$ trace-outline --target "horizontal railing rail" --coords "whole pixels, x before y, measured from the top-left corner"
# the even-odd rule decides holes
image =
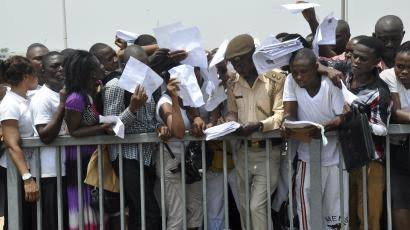
[[[81,145],[98,145],[98,156],[101,156],[101,145],[115,145],[119,147],[120,164],[120,179],[121,229],[125,229],[124,208],[124,200],[122,170],[123,166],[121,144],[137,144],[140,151],[143,143],[159,143],[160,162],[156,162],[161,166],[161,196],[162,218],[163,230],[166,223],[164,208],[165,204],[164,185],[165,181],[164,166],[164,146],[162,141],[158,137],[156,133],[138,134],[126,135],[124,139],[111,136],[97,136],[80,138],[76,138],[69,136],[61,136],[55,139],[52,143],[45,145],[38,137],[24,138],[21,141],[22,147],[38,149],[35,156],[37,172],[40,172],[40,157],[38,148],[47,146],[58,147],[58,153],[64,146],[77,146],[77,151]],[[215,139],[223,142],[223,158],[224,214],[225,218],[224,229],[229,229],[229,218],[227,197],[228,195],[227,142],[234,140],[240,140],[244,143],[245,159],[245,173],[247,170],[248,164],[248,145],[246,140],[257,139],[266,141],[266,158],[270,160],[272,147],[268,139],[277,138],[281,138],[280,130],[264,133],[255,133],[248,137],[244,137],[235,135],[229,135]],[[321,229],[321,216],[316,213],[321,213],[321,179],[321,166],[321,155],[313,153],[320,153],[321,146],[320,141],[313,141],[310,146],[311,156],[311,185],[312,191],[311,204],[315,210],[311,212],[311,228]],[[21,182],[19,174],[9,158],[7,163],[12,166],[8,168],[8,193],[9,211],[8,221],[10,230],[20,230],[22,226],[21,203],[22,198],[19,187]],[[388,229],[392,229],[391,208],[390,165],[390,148],[386,147],[386,174],[387,178],[386,185],[387,189]],[[288,172],[289,192],[288,196],[289,202],[289,215],[290,229],[293,229],[293,217],[291,163],[292,158],[288,157]],[[388,131],[388,136],[410,134],[410,125],[394,124],[390,124]],[[61,181],[61,167],[57,167],[57,174],[59,199],[57,200],[58,206],[59,229],[63,229],[61,218],[62,218]],[[207,225],[207,208],[206,204],[207,184],[207,173],[205,169],[203,175],[202,186],[204,219],[203,223],[205,230]],[[181,141],[202,141],[202,151],[203,167],[205,167],[205,137],[200,138],[194,137],[186,133],[183,140],[177,139],[172,139],[168,142]],[[246,176],[245,188],[246,192],[246,206],[245,227],[250,228],[249,193],[249,182]],[[141,200],[143,201],[145,196],[144,191],[143,164],[140,160],[141,192]],[[271,180],[269,160],[266,161],[267,184],[267,194],[271,193],[269,184]],[[37,203],[37,227],[41,229],[41,205],[41,201]],[[141,210],[142,229],[145,229],[145,202],[141,202]],[[103,174],[102,161],[98,159],[98,169],[99,179]],[[341,219],[344,220],[343,208],[343,192],[341,189]],[[78,177],[78,192],[81,197],[82,181],[81,177]],[[364,198],[364,206],[366,208],[367,192],[367,185],[363,187]],[[269,194],[266,199],[268,203],[268,209],[267,213],[270,218],[271,201]],[[100,206],[103,211],[102,199],[105,193],[100,189]],[[365,228],[368,229],[367,220],[367,209],[364,208]],[[81,161],[77,160],[78,175],[81,175]],[[366,165],[363,169],[363,183],[366,184]],[[182,181],[185,180],[184,170],[186,169],[182,163]],[[79,224],[82,230],[81,222],[83,224],[82,214],[80,210]],[[184,213],[184,227],[186,227],[187,220],[185,210]],[[99,218],[100,223],[104,222],[104,217],[100,213]],[[343,178],[343,174],[341,173],[340,178],[341,183],[349,178]],[[182,182],[182,194],[185,194],[185,184]],[[61,158],[57,153],[56,162],[61,162]],[[268,224],[270,230],[272,227],[272,223],[269,217]],[[80,198],[78,202],[82,207],[82,199]],[[388,137],[385,144],[389,145],[389,139]],[[181,162],[185,161],[182,153]],[[100,225],[100,229],[104,229],[104,225]],[[287,154],[291,152],[289,144],[289,148]],[[187,204],[183,199],[183,206]],[[81,153],[77,153],[78,159]],[[100,187],[102,187],[101,180],[100,181]],[[344,165],[341,161],[340,166]],[[340,172],[343,171],[341,166]]]

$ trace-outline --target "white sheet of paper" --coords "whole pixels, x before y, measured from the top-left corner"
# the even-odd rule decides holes
[[[205,110],[210,112],[214,110],[218,106],[227,99],[227,95],[226,95],[224,87],[221,84],[220,87],[219,85],[208,98],[208,99],[205,105]]]
[[[286,4],[282,5],[282,7],[289,11],[293,14],[296,14],[301,12],[306,9],[310,8],[319,7],[320,5],[316,3],[300,3],[298,4]]]
[[[119,86],[124,89],[133,94],[138,85],[142,85],[145,89],[148,97],[148,101],[152,99],[152,94],[162,85],[163,79],[154,71],[149,67],[143,63],[132,57],[130,57],[119,80]]]
[[[189,106],[197,108],[205,104],[202,93],[197,81],[194,70],[194,67],[187,65],[180,65],[169,70],[171,78],[177,78],[180,83],[180,89],[179,93],[182,100],[184,106]]]
[[[324,127],[320,124],[308,121],[293,121],[285,120],[283,124],[284,124],[285,128],[293,129],[300,128],[304,128],[312,125],[318,127],[321,131],[322,141],[323,145],[327,145],[328,141],[326,135],[325,137],[325,132]]]
[[[116,33],[116,37],[120,38],[128,42],[130,42],[135,41],[138,37],[139,35],[135,33],[123,30],[117,30]]]
[[[227,39],[222,42],[217,51],[214,55],[214,56],[209,65],[209,68],[211,68],[213,67],[224,60],[225,55],[227,47],[229,43],[229,39],[228,41]]]
[[[170,35],[170,50],[185,50],[188,54],[187,58],[180,63],[193,66],[197,66],[203,68],[208,68],[208,62],[206,53],[202,46],[202,40],[200,32],[197,27],[191,27],[189,28],[185,28],[178,30],[173,31]]]
[[[102,123],[104,123],[115,124],[113,128],[113,130],[116,135],[117,136],[123,139],[124,139],[125,135],[125,128],[123,123],[119,117],[117,116],[101,116],[100,114],[99,118],[99,122]]]
[[[323,19],[323,20],[318,27],[316,32],[317,40],[317,44],[320,45],[332,45],[336,44],[336,30],[338,19],[333,16],[333,13],[331,13]]]
[[[191,65],[192,66],[196,66],[202,68],[207,68],[208,66],[207,56],[205,50],[201,47],[197,47],[188,52],[188,54],[187,58],[180,62],[183,64]]]
[[[153,29],[155,36],[157,40],[158,46],[162,48],[170,48],[171,46],[171,34],[176,31],[184,28],[181,22],[176,22],[178,23],[169,24],[164,26],[158,27]]]
[[[353,102],[354,101],[360,99],[354,94],[348,90],[346,86],[343,82],[344,81],[341,81],[342,87],[342,92],[345,102],[347,102],[350,106]]]
[[[221,81],[218,76],[217,70],[216,67],[211,67],[213,68],[202,68],[201,67],[200,72],[204,79],[207,85],[206,87],[206,91],[205,92],[209,95],[211,95],[216,88],[217,88]]]
[[[270,36],[263,42],[261,46],[257,48],[253,55],[254,64],[259,74],[265,73],[270,71],[275,68],[279,68],[289,64],[289,60],[291,56],[292,52],[296,51],[303,48],[302,43],[297,39],[295,39],[283,42],[279,42],[275,37]]]
[[[232,121],[231,122],[227,122],[220,125],[218,125],[207,129],[203,132],[206,134],[206,139],[207,141],[210,140],[220,137],[224,136],[233,132],[237,130],[240,126],[240,124],[236,122]]]

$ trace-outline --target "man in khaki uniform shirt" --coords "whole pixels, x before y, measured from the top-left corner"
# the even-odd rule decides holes
[[[274,130],[279,128],[283,117],[283,105],[282,100],[283,88],[286,76],[278,71],[273,71],[259,75],[258,74],[252,59],[252,55],[255,50],[253,39],[250,35],[245,34],[235,37],[229,44],[225,55],[225,59],[231,62],[238,74],[233,80],[233,85],[231,89],[228,93],[228,111],[227,120],[234,120],[242,124],[237,133],[244,136],[248,136],[255,132],[260,131],[265,132]],[[239,209],[241,216],[242,228],[246,229],[245,177],[249,175],[250,201],[250,222],[251,229],[258,230],[268,229],[268,221],[267,210],[267,202],[266,149],[264,140],[252,140],[248,142],[248,169],[245,169],[245,154],[243,142],[234,144],[237,150],[234,156],[235,165],[238,175],[238,185],[240,205]],[[277,184],[279,171],[280,151],[280,141],[269,141],[268,143],[273,145],[271,149],[270,160],[271,193],[275,191]]]

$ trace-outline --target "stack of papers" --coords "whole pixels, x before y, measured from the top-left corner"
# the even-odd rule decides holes
[[[115,124],[113,128],[113,130],[116,136],[121,138],[124,139],[125,135],[125,128],[123,123],[118,116],[101,116],[100,114],[99,119],[99,121],[100,123]]]
[[[119,80],[119,85],[122,89],[126,90],[131,93],[133,93],[138,85],[142,85],[145,89],[148,97],[148,101],[150,101],[155,90],[159,88],[163,84],[163,79],[154,71],[149,67],[143,63],[132,57],[130,57]]]
[[[197,27],[193,27],[187,28],[183,27],[182,23],[176,23],[160,27],[153,29],[158,42],[158,45],[162,48],[168,48],[172,51],[177,50],[185,50],[188,54],[187,58],[180,63],[187,64],[193,66],[197,66],[203,68],[207,68],[208,66],[207,56],[202,44],[202,40],[200,32]]]
[[[295,4],[286,4],[282,5],[282,7],[289,11],[293,14],[297,14],[301,12],[306,9],[311,8],[312,8],[320,6],[319,4],[313,3],[299,3]]]
[[[212,140],[226,135],[231,133],[237,130],[240,126],[240,124],[236,122],[232,121],[231,122],[227,122],[220,125],[218,125],[207,129],[203,132],[206,134],[206,141]]]
[[[305,131],[307,135],[308,133],[311,129],[313,127],[319,128],[321,131],[322,141],[323,145],[327,145],[328,141],[325,135],[324,128],[321,124],[313,123],[315,122],[305,121],[293,121],[285,120],[283,125],[284,125],[286,129],[294,130],[298,130],[302,135],[294,138],[304,142],[308,141],[311,138],[304,137],[303,134],[304,130]]]
[[[289,64],[289,60],[291,57],[292,53],[298,50],[303,48],[303,45],[298,38],[291,40],[283,42],[279,42],[277,39],[271,36],[264,41],[260,47],[258,47],[253,55],[253,60],[256,68],[259,74],[265,73],[270,71],[275,68],[279,68]]]
[[[116,37],[117,37],[127,42],[131,42],[135,41],[138,37],[139,35],[135,33],[123,30],[117,30],[116,33]]]
[[[194,70],[194,67],[187,65],[181,65],[176,67],[175,67],[168,71],[170,72],[171,78],[177,78],[180,83],[180,88],[179,95],[183,102],[183,106],[188,106],[198,108],[205,104],[202,93],[197,81]]]

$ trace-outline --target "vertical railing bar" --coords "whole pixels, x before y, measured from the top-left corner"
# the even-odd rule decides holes
[[[100,230],[104,230],[104,194],[103,168],[103,156],[101,148],[101,145],[98,145],[97,150],[98,148],[98,180],[99,186],[98,184],[99,190],[99,228]]]
[[[245,150],[245,174],[244,172],[245,178],[245,193],[246,211],[246,229],[251,229],[250,226],[250,200],[249,181],[249,172],[248,167],[249,169],[248,154],[248,142],[245,138],[244,142]]]
[[[343,157],[340,151],[339,158],[339,184],[340,190],[339,188],[340,200],[340,215],[341,223],[340,223],[342,230],[344,227],[344,218],[345,220],[344,211],[345,207],[344,206],[344,197],[345,193],[344,188],[344,166]],[[338,149],[341,149],[339,145],[338,143]]]
[[[226,142],[224,139],[223,144],[223,168],[224,186],[224,226],[226,230],[230,229],[229,228],[229,213],[228,194],[228,179],[227,160],[227,149]]]
[[[312,140],[309,147],[310,157],[310,191],[311,189],[310,196],[311,201],[310,208],[311,212],[310,224],[312,229],[322,229],[322,189],[321,158],[321,147],[322,143],[318,140]]]
[[[63,223],[64,225],[63,216],[64,216],[63,211],[63,204],[62,185],[62,179],[61,160],[61,146],[59,146],[55,148],[57,148],[57,152],[55,156],[55,160],[57,181],[57,208],[58,226],[58,230],[63,230]]]
[[[25,197],[22,197],[21,188],[21,176],[16,167],[12,159],[11,158],[10,153],[6,152],[7,156],[7,185],[8,221],[8,228],[11,230],[23,230],[22,205],[22,201]]]
[[[294,230],[293,221],[294,216],[293,211],[293,192],[292,167],[292,141],[288,140],[287,141],[287,147],[288,169],[288,189],[289,205],[288,210],[289,216],[290,230]]]
[[[271,207],[271,182],[270,167],[271,167],[270,163],[271,155],[270,157],[271,147],[271,141],[268,139],[264,140],[266,141],[265,146],[266,144],[266,158],[267,156],[266,165],[267,183],[266,182],[267,188],[267,208],[268,230],[274,229],[272,228]]]
[[[363,211],[364,229],[367,230],[368,230],[368,202],[367,185],[367,167],[366,165],[362,167],[362,184],[363,202]]]
[[[141,208],[141,229],[144,230],[146,229],[145,208],[145,190],[144,171],[144,158],[142,144],[141,142],[138,146],[139,148],[139,159],[140,177],[140,186]]]
[[[201,141],[202,160],[202,173],[203,171],[202,178],[202,183],[203,209],[203,227],[204,229],[208,229],[208,222],[207,203],[207,177],[206,158],[206,148],[204,139],[203,141]]]
[[[78,202],[79,222],[79,228],[80,230],[84,230],[84,214],[83,195],[83,190],[82,171],[82,160],[81,149],[79,145],[77,145],[77,182],[78,192]]]
[[[165,181],[164,162],[164,143],[162,142],[160,142],[160,171],[161,197],[161,213],[162,229],[165,230],[167,226],[166,223],[166,215],[165,196]]]
[[[120,198],[120,220],[121,230],[125,230],[126,229],[125,224],[125,208],[124,195],[124,191],[123,168],[123,158],[122,145],[120,144],[118,145],[119,157],[118,155],[119,163],[119,172]]]
[[[37,202],[36,208],[37,212],[36,216],[37,220],[37,229],[42,229],[42,202],[41,183],[41,171],[40,148],[36,148],[35,152],[35,156],[36,178],[39,191],[39,199]]]
[[[187,217],[186,212],[187,208],[186,199],[186,185],[185,180],[186,182],[185,169],[185,150],[186,152],[185,142],[181,142],[183,143],[183,150],[181,154],[181,183],[182,191],[182,195],[183,219],[183,229],[187,229]]]
[[[387,198],[386,196],[387,202],[387,216],[388,230],[392,230],[392,220],[391,201],[391,163],[390,144],[390,138],[388,134],[386,137],[386,176]]]

